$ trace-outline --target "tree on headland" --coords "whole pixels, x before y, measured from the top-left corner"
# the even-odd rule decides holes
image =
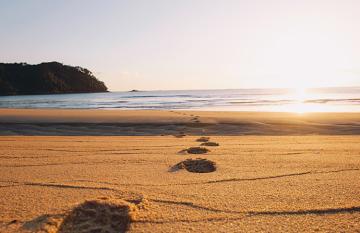
[[[56,62],[49,62],[47,63],[43,63],[36,65],[32,65],[25,63],[0,63],[0,95],[12,95],[31,94],[76,93],[106,92],[107,88],[104,83],[100,81],[87,69],[77,66],[75,67],[66,65]]]

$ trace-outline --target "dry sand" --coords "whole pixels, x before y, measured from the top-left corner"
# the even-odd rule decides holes
[[[52,233],[62,228],[62,223],[76,208],[87,200],[100,200],[100,204],[93,209],[110,208],[102,206],[101,201],[110,204],[114,201],[127,202],[133,205],[145,205],[133,207],[135,215],[129,224],[129,232],[256,232],[260,231],[273,232],[284,231],[288,232],[309,231],[357,232],[360,228],[360,136],[234,136],[228,137],[212,136],[211,140],[219,142],[221,146],[212,148],[208,154],[196,155],[178,155],[178,151],[198,144],[195,137],[186,137],[182,138],[154,136],[144,137],[133,136],[129,137],[21,137],[0,137],[1,158],[0,181],[0,232],[31,232],[41,229],[47,229]],[[199,157],[216,162],[216,171],[208,173],[189,173],[186,169],[172,170],[173,166],[186,159]],[[90,226],[95,224],[96,220],[90,215],[87,220]],[[124,212],[120,207],[114,207],[113,212]],[[77,227],[78,223],[82,219],[70,222]],[[110,223],[112,214],[107,219],[105,225]]]
[[[162,134],[164,125],[186,123],[193,120],[191,115],[198,116],[198,120],[210,124],[225,122],[244,127],[243,122],[259,122],[276,125],[280,122],[299,122],[303,125],[315,122],[334,126],[331,133],[348,135],[253,136],[221,136],[226,130],[214,134],[200,133],[219,145],[208,147],[209,151],[203,154],[179,153],[202,143],[196,140],[201,136],[87,136],[88,131],[81,131],[83,136],[10,136],[11,130],[0,137],[0,232],[101,232],[100,228],[109,232],[329,232],[360,232],[360,155],[359,114],[314,114],[310,117],[276,113],[267,117],[261,114],[249,113],[174,112],[130,111],[126,112],[96,111],[91,115],[87,112],[64,110],[58,113],[66,113],[64,118],[55,115],[55,111],[15,110],[1,110],[0,121],[4,127],[5,122],[16,124],[20,122],[32,125],[46,121],[55,124],[33,132],[26,131],[31,135],[44,134],[59,124],[56,119],[70,122],[86,118],[88,122],[77,121],[82,124],[99,121],[131,124],[138,130],[144,122],[151,124],[162,122],[153,135]],[[325,134],[330,131],[317,126],[312,129],[314,134]],[[282,135],[293,131],[291,125],[283,125]],[[183,129],[176,129],[174,135],[184,134]],[[108,114],[109,118],[105,120],[97,114]],[[25,132],[18,128],[17,135]],[[261,129],[257,128],[257,133],[261,135]],[[44,113],[53,115],[44,117]],[[133,122],[135,117],[139,124]]]

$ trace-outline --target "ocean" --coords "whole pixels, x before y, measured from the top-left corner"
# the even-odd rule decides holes
[[[224,111],[261,111],[286,112],[360,112],[360,87],[339,87],[337,88],[295,89],[239,89],[217,90],[193,90],[159,91],[119,92],[77,94],[28,95],[16,96],[4,96],[0,97],[0,108],[52,108],[75,109],[121,109],[128,110],[132,109],[181,110],[201,110]]]

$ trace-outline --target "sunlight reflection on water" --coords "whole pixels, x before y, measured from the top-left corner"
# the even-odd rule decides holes
[[[172,109],[230,111],[259,111],[292,112],[302,113],[309,112],[360,112],[360,87],[352,87],[348,88],[330,88],[308,89],[251,89],[217,90],[194,90],[172,91],[152,91],[130,92],[120,92],[75,94],[38,95],[18,96],[6,96],[0,97],[0,108],[49,108],[104,109],[154,109],[163,110]]]

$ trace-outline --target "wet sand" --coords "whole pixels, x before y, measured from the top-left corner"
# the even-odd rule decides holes
[[[69,110],[15,109],[0,109],[0,135],[27,135],[32,136],[36,135],[49,136],[92,136],[143,136],[176,135],[180,134],[193,135],[306,135],[360,135],[360,113],[308,113],[304,114],[267,112],[217,112],[195,111],[174,111],[140,110],[129,111],[115,110]]]
[[[136,119],[143,124],[165,121],[156,127],[158,131],[150,136],[88,136],[84,130],[80,136],[0,136],[0,232],[99,232],[100,228],[109,232],[320,232],[358,232],[360,228],[360,136],[356,135],[358,124],[358,114],[334,114],[305,116],[275,113],[268,116],[253,113],[161,112],[145,111],[147,115]],[[171,135],[161,136],[163,124],[182,123],[199,125],[193,120],[215,125],[219,122],[236,123],[240,130],[239,122],[301,122],[307,125],[312,122],[338,126],[342,130],[322,131],[316,126],[313,130],[312,135],[298,131],[296,137],[294,128],[284,130],[290,125],[284,124],[281,135],[275,134],[271,136],[265,135],[227,136],[222,130],[216,134],[209,134],[205,130],[199,135],[190,136],[178,129]],[[15,124],[22,123],[31,124],[44,122],[41,111],[30,110],[41,116],[26,115],[23,110],[10,110],[5,114],[0,114],[0,122],[5,125],[5,119]],[[83,117],[94,124],[104,116],[91,115],[77,109],[72,118],[47,115],[48,123],[69,123]],[[144,127],[133,122],[135,115],[125,123],[126,118],[123,114],[139,114],[139,112],[113,113],[109,112],[110,118],[104,122],[131,124],[137,129]],[[327,136],[325,132],[339,132]],[[49,127],[36,132],[47,132]],[[19,118],[9,115],[15,112]],[[55,118],[63,122],[54,122]],[[18,134],[23,132],[20,127]]]

